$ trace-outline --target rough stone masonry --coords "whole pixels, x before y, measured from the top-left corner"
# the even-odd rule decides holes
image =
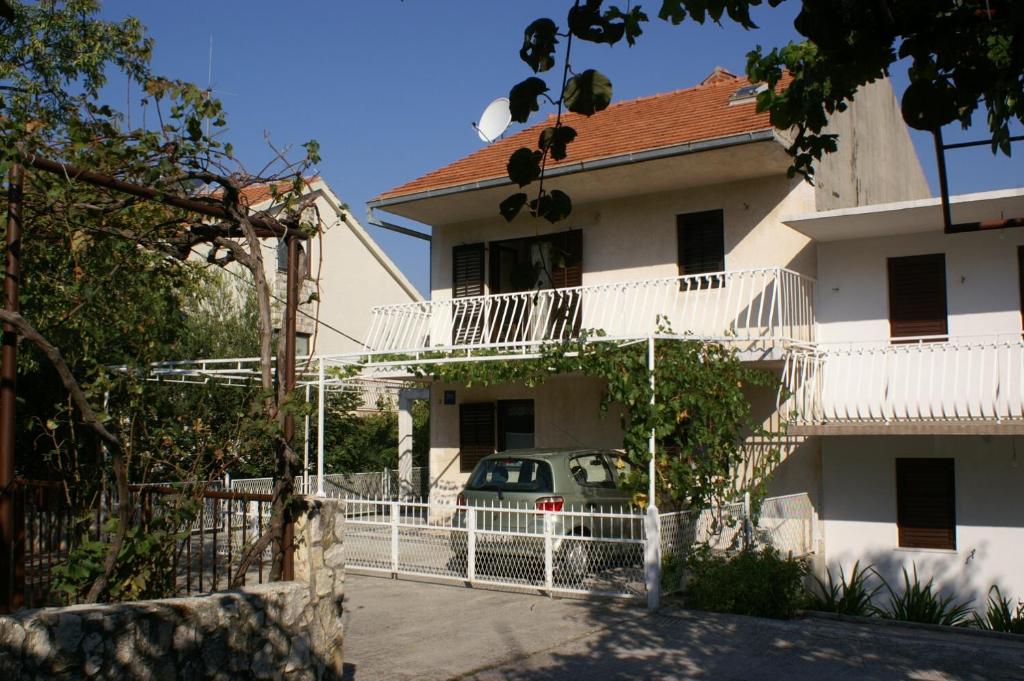
[[[344,583],[343,502],[308,499],[309,513],[297,524],[296,581],[261,585],[199,596],[115,604],[87,605],[22,611],[0,619],[0,680],[19,681],[50,679],[120,679],[166,681],[268,679],[324,681],[342,678],[342,602]]]

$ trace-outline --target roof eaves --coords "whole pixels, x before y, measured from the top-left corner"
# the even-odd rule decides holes
[[[656,148],[557,166],[546,171],[546,177],[551,178],[582,172],[683,155],[744,144],[766,141],[780,141],[774,128],[767,128],[721,137],[683,143],[660,148]],[[379,208],[448,195],[512,184],[506,175],[467,183],[374,199],[366,204],[371,208]]]

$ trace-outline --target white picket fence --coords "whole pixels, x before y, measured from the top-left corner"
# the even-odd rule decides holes
[[[357,498],[347,498],[345,540],[347,569],[357,572],[436,579],[475,586],[508,588],[556,594],[576,594],[643,598],[648,592],[650,562],[645,563],[651,537],[664,560],[669,557],[684,558],[696,544],[707,544],[716,549],[738,548],[746,541],[773,546],[785,555],[806,556],[814,551],[815,515],[807,494],[766,499],[757,518],[747,515],[743,502],[712,509],[661,514],[652,533],[650,518],[638,509],[568,509],[549,511],[503,505],[471,506],[415,501]]]

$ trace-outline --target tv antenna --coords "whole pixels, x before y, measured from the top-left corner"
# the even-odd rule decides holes
[[[481,116],[480,123],[471,123],[481,140],[489,144],[498,139],[504,132],[511,122],[511,115],[508,98],[498,98],[491,102],[485,109]]]

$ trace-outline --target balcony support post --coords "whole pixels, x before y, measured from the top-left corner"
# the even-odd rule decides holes
[[[645,542],[644,546],[645,562],[645,577],[648,609],[652,611],[658,609],[660,602],[661,555],[660,518],[656,504],[656,463],[655,459],[656,449],[656,430],[652,428],[649,440],[649,473],[648,506],[645,521]],[[653,335],[648,337],[648,363],[651,407],[656,404],[655,389],[655,340]]]

